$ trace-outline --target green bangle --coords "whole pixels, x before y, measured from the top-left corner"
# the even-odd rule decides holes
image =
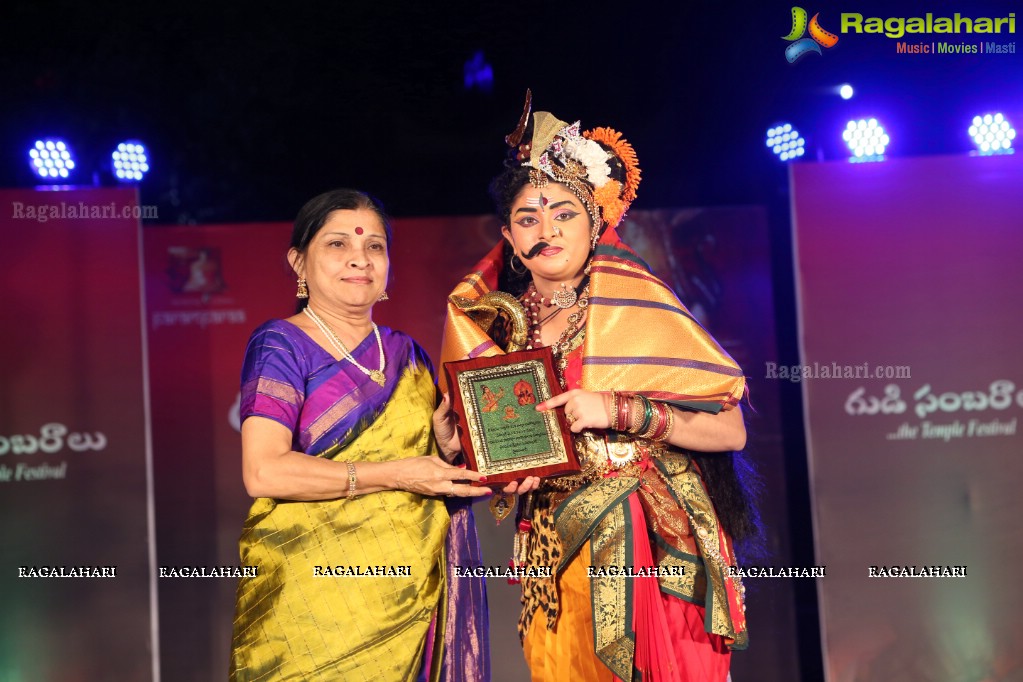
[[[636,434],[643,435],[648,429],[653,418],[653,407],[650,401],[643,396],[639,396],[643,402],[644,408],[644,421]]]

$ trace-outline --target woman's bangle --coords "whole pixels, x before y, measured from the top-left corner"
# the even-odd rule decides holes
[[[643,408],[644,412],[642,424],[636,433],[640,434],[646,438],[654,418],[654,410],[652,402],[641,395],[640,397],[643,403]]]
[[[650,439],[652,440],[655,434],[659,431],[662,421],[662,415],[659,407],[660,403],[656,403],[652,401],[648,401],[650,405],[650,409],[651,417],[647,426],[639,435],[643,438]]]
[[[612,430],[626,432],[659,442],[666,442],[670,437],[674,421],[673,409],[667,404],[660,401],[652,401],[640,395],[629,395],[611,389],[610,395],[609,423]]]
[[[619,413],[618,424],[619,426],[617,430],[622,431],[628,431],[631,417],[629,407],[631,401],[630,397],[619,393],[618,396],[618,404],[617,408]]]
[[[664,425],[666,421],[662,407],[662,403],[658,402],[652,402],[654,416],[647,430],[642,436],[654,441],[662,433]]]
[[[666,425],[662,434],[657,440],[660,442],[666,442],[669,440],[673,430],[674,422],[674,409],[669,405],[665,404],[664,406],[666,415]]]
[[[348,477],[348,491],[347,498],[351,499],[355,497],[356,485],[357,480],[356,475],[356,471],[354,463],[350,461],[346,462]]]
[[[655,402],[657,417],[651,425],[648,434],[643,435],[654,441],[663,442],[666,438],[666,434],[670,433],[672,422],[671,408],[666,404],[662,402]]]
[[[644,410],[643,409],[643,400],[641,396],[631,396],[629,408],[630,412],[630,420],[627,429],[628,433],[636,434],[640,433],[642,427]]]

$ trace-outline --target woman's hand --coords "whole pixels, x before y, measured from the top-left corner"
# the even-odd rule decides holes
[[[539,404],[536,409],[540,411],[544,411],[563,406],[567,420],[573,433],[579,433],[585,429],[606,429],[610,427],[609,394],[578,389],[572,389]]]
[[[444,393],[440,404],[433,414],[433,422],[436,440],[445,460],[450,464],[461,452],[462,448],[457,426],[457,416],[451,408],[449,394]],[[539,487],[540,477],[530,476],[520,481],[508,483],[502,491],[506,494],[524,494]],[[472,496],[481,496],[485,493],[473,493]],[[485,480],[485,477],[471,479],[474,480]],[[481,476],[475,472],[469,472],[476,476]],[[466,471],[461,468],[455,467],[459,471]],[[475,490],[487,490],[476,488]]]
[[[518,494],[523,495],[538,488],[541,478],[534,476],[528,476],[521,480],[511,482],[502,489],[502,493],[509,495]]]
[[[451,408],[449,394],[443,393],[441,402],[433,414],[433,422],[435,438],[445,460],[449,463],[453,462],[455,458],[462,450],[457,427],[457,416]]]
[[[422,456],[393,462],[396,470],[392,488],[415,493],[426,496],[479,497],[491,495],[492,491],[484,486],[480,487],[469,485],[473,481],[486,482],[486,478],[477,472],[451,465],[437,457]]]

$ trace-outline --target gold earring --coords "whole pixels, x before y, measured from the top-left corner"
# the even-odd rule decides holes
[[[300,277],[297,283],[297,287],[296,298],[301,299],[307,299],[309,296],[306,279],[304,277]]]
[[[518,275],[523,275],[527,272],[527,268],[517,254],[513,254],[509,261],[509,269],[514,273]],[[515,268],[514,264],[517,259],[521,265],[521,270]]]
[[[378,302],[381,301],[385,301],[389,300],[389,296],[385,289],[382,293],[378,298]]]

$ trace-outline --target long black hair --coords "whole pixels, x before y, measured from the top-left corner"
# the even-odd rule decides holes
[[[737,557],[741,563],[762,559],[764,555],[765,538],[758,507],[758,503],[762,493],[763,484],[752,462],[745,452],[700,453],[688,452],[699,467],[703,480],[723,528],[733,540]]]
[[[529,182],[529,168],[519,165],[508,167],[490,183],[489,192],[495,204],[496,212],[502,226],[509,226],[511,206],[518,195]],[[502,255],[503,266],[499,273],[498,289],[519,298],[526,291],[531,280],[531,275],[518,258],[520,272],[516,272],[511,266],[511,258],[516,255],[508,241],[504,240]]]

